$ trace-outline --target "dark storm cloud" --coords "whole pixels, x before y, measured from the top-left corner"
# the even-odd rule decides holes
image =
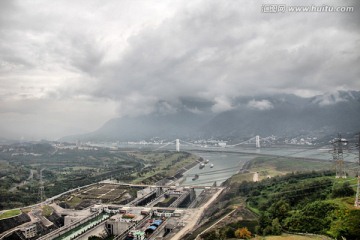
[[[105,68],[105,75],[100,74],[102,86],[98,86],[94,93],[103,96],[107,96],[127,102],[122,96],[135,90],[146,96],[155,96],[160,100],[175,101],[185,95],[201,97],[208,100],[213,100],[219,96],[230,101],[234,97],[241,95],[283,92],[291,92],[299,94],[307,92],[313,93],[331,91],[338,89],[359,89],[359,52],[353,49],[359,49],[359,30],[342,26],[357,18],[357,13],[305,13],[265,14],[260,12],[261,3],[244,4],[238,1],[219,2],[211,0],[210,4],[180,12],[174,18],[166,20],[159,27],[146,29],[129,39],[130,46],[125,55]]]
[[[276,4],[297,5],[307,5],[354,6],[354,13],[315,12],[311,13],[261,13],[262,4],[274,4],[274,1],[200,1],[128,1],[62,1],[0,1],[0,99],[6,101],[8,106],[23,106],[12,109],[21,113],[24,108],[44,119],[53,117],[49,111],[42,117],[34,104],[27,105],[27,99],[47,103],[57,109],[61,109],[61,102],[66,101],[73,109],[100,101],[101,110],[107,110],[107,115],[139,115],[159,111],[170,114],[182,107],[194,112],[214,111],[219,112],[236,107],[236,99],[241,96],[254,96],[277,93],[293,93],[304,96],[340,90],[360,90],[360,60],[360,36],[358,27],[360,7],[359,1],[276,1]],[[270,109],[271,105],[261,100],[248,103],[252,107]],[[1,107],[0,113],[13,111],[8,107]],[[98,116],[98,122],[105,121]]]

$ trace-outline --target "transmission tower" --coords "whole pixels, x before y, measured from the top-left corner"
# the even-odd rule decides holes
[[[339,134],[337,139],[334,140],[333,145],[333,159],[335,163],[336,174],[336,178],[346,178],[346,175],[344,167],[343,150],[343,146],[345,146],[347,145],[347,141],[344,139],[342,139],[340,134]]]
[[[359,197],[360,193],[360,132],[359,134],[358,145],[359,157],[358,164],[359,162],[359,167],[357,173],[358,176],[357,189],[355,201],[355,207],[360,207],[360,198],[359,200],[360,196]]]

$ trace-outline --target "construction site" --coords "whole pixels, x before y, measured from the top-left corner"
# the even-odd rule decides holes
[[[259,155],[249,161],[249,154],[236,153],[236,157],[227,152],[214,155],[214,159],[199,159],[199,168],[190,163],[191,169],[184,167],[172,177],[166,177],[150,184],[144,184],[145,181],[135,181],[127,183],[109,179],[78,187],[44,200],[44,186],[40,184],[41,203],[19,209],[19,214],[14,217],[2,220],[0,226],[0,240],[51,239],[87,239],[91,238],[106,239],[145,240],[190,239],[220,239],[220,232],[231,237],[242,224],[247,224],[252,233],[256,231],[257,217],[245,208],[249,206],[262,211],[267,211],[282,198],[292,203],[295,210],[297,203],[292,196],[307,196],[306,205],[316,201],[324,201],[320,204],[329,204],[330,200],[338,211],[350,212],[354,217],[358,213],[359,201],[359,177],[354,179],[352,170],[358,170],[358,162],[346,162],[344,152],[349,151],[348,141],[340,136],[332,141],[332,161],[295,156]],[[235,162],[240,170],[218,188],[215,180],[221,179],[217,174],[233,174],[235,167],[218,168],[221,161],[228,163]],[[149,174],[157,174],[156,170],[139,175],[142,180],[149,178]],[[333,228],[333,232],[329,232],[329,236],[335,236],[343,230]],[[274,194],[274,191],[285,192],[290,194]],[[333,163],[336,171],[329,170]],[[334,224],[342,220],[334,218]],[[40,171],[40,183],[42,182],[42,171]],[[293,213],[289,207],[288,216]],[[298,152],[310,151],[302,149]],[[271,187],[277,183],[276,189]],[[353,196],[356,192],[355,203]],[[318,169],[317,173],[312,169]],[[204,186],[201,184],[213,184]],[[264,210],[261,206],[267,206]],[[321,226],[324,230],[327,226]],[[293,173],[299,171],[298,175]],[[209,153],[205,155],[211,157]]]
[[[25,224],[20,228],[2,235],[2,239],[11,239],[15,235],[20,239],[39,239],[43,240],[56,239],[87,239],[91,236],[105,237],[114,236],[114,239],[138,240],[147,239],[178,239],[197,224],[206,208],[218,197],[224,188],[197,186],[186,187],[176,186],[152,186],[125,184],[105,182],[101,182],[79,189],[75,189],[69,192],[51,199],[46,202],[32,207],[28,215],[32,216],[31,221]],[[54,210],[52,214],[58,216],[57,221],[62,223],[56,225],[45,217],[40,218],[35,214],[44,204]],[[44,231],[40,235],[38,230],[39,225],[48,227],[49,231]]]

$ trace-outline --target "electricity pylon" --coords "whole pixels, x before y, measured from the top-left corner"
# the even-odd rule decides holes
[[[359,197],[360,193],[360,132],[359,134],[358,146],[359,156],[359,161],[358,159],[359,167],[357,173],[358,176],[357,187],[355,202],[355,207],[360,207],[360,198],[359,200],[360,196]]]
[[[341,135],[339,134],[337,139],[334,140],[333,145],[333,159],[335,163],[336,174],[336,178],[346,178],[346,175],[344,167],[343,150],[343,146],[346,146],[348,142],[347,140],[341,138]]]

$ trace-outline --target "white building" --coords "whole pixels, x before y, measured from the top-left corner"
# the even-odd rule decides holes
[[[107,220],[105,225],[107,230],[112,234],[115,235],[119,235],[126,231],[129,227],[133,225],[134,224],[130,221],[125,221],[118,215],[116,215]]]
[[[104,209],[105,208],[101,205],[95,205],[91,207],[90,210],[92,212],[102,212]]]
[[[22,232],[26,239],[32,238],[36,237],[37,233],[37,228],[35,224],[33,225],[31,225],[27,227],[21,229]]]

